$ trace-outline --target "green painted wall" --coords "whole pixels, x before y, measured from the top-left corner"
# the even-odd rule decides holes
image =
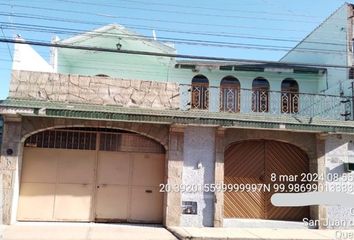
[[[229,75],[236,77],[241,82],[241,88],[252,89],[252,81],[257,77],[265,77],[270,83],[271,90],[280,90],[281,81],[286,78],[292,78],[298,81],[300,88],[300,92],[311,93],[316,93],[321,90],[321,86],[326,80],[326,75],[320,74],[297,74],[286,72],[281,73],[275,72],[224,71],[220,70],[216,67],[209,68],[204,66],[198,67],[199,71],[194,71],[190,69],[179,69],[175,68],[176,60],[171,58],[163,57],[134,55],[115,53],[99,52],[68,49],[58,49],[58,72],[69,74],[91,75],[104,74],[113,77],[129,79],[147,80],[165,82],[174,82],[190,84],[192,79],[195,75],[202,74],[208,78],[211,86],[219,86],[222,78]],[[122,45],[122,49],[127,50],[131,50],[155,52],[162,52],[175,53],[174,49],[166,47],[158,43],[140,39],[133,39],[130,37],[125,37],[119,29],[112,29],[101,36],[96,36],[75,42],[74,45],[102,47],[115,49],[118,42]],[[117,36],[121,37],[120,41]]]
[[[285,73],[263,72],[257,72],[235,71],[211,70],[203,68],[198,72],[194,72],[190,70],[184,69],[172,69],[170,74],[173,79],[177,82],[186,84],[190,84],[193,77],[199,74],[206,76],[209,80],[210,86],[220,86],[220,83],[223,78],[230,75],[236,77],[240,82],[241,88],[247,89],[251,89],[253,80],[258,77],[262,77],[268,80],[270,84],[270,89],[276,91],[281,91],[281,82],[286,78],[292,78],[298,82],[300,90],[300,92],[307,93],[317,93],[318,89],[317,86],[318,82],[323,80],[324,76],[316,74],[303,74]]]
[[[115,53],[88,51],[69,49],[58,49],[58,72],[63,73],[73,73],[83,75],[91,75],[104,74],[113,77],[120,77],[128,79],[140,79],[164,81],[168,78],[169,70],[174,64],[174,60],[169,58],[163,57],[146,56]],[[116,49],[116,45],[119,41],[122,50],[130,50],[156,52],[174,53],[174,49],[166,47],[155,41],[144,40],[128,36],[126,32],[123,32],[118,29],[112,29],[99,36],[95,36],[72,44],[76,45],[100,47]]]
[[[285,62],[298,62],[312,64],[321,64],[350,66],[349,59],[350,56],[348,50],[348,36],[349,32],[348,18],[349,4],[344,4],[330,16],[291,51],[283,57],[280,61]],[[345,85],[349,84],[348,77],[348,70],[344,68],[327,68],[328,74],[327,73],[328,82],[324,81],[319,82],[318,88],[331,94],[339,94],[339,85],[341,81]],[[348,87],[343,86],[343,90],[348,90]],[[349,91],[345,93],[351,95]]]

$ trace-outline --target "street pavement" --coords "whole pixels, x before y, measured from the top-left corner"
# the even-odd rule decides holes
[[[18,223],[8,226],[4,225],[0,225],[0,239],[9,240],[117,240],[175,240],[180,239],[187,240],[214,240],[218,239],[237,240],[254,240],[258,239],[267,240],[354,240],[354,230],[321,230],[299,229],[252,228],[203,228],[181,227],[169,227],[168,230],[161,226],[157,225],[118,224],[80,223],[35,223],[27,222],[25,223]]]
[[[208,240],[216,239],[239,240],[254,240],[258,239],[267,240],[354,240],[354,230],[331,230],[297,229],[283,229],[261,228],[202,228],[180,227],[170,227],[169,230],[175,234],[179,239]]]
[[[88,223],[26,223],[19,223],[8,226],[2,226],[2,233],[0,233],[0,239],[9,240],[119,240],[177,240],[169,231],[162,227],[157,225],[108,224]]]

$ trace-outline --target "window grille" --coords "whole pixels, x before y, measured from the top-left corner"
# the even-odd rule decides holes
[[[207,78],[205,76],[201,75],[196,75],[192,80],[191,100],[191,108],[194,109],[208,109],[209,105],[209,82]]]
[[[96,150],[96,133],[92,132],[75,131],[54,130],[44,131],[33,135],[26,139],[25,143],[25,147],[49,148],[68,149],[92,150]]]
[[[25,147],[44,148],[70,149],[85,150],[96,150],[96,141],[98,134],[100,134],[99,145],[99,150],[104,151],[113,151],[136,152],[165,153],[165,151],[163,146],[159,143],[151,139],[141,135],[133,133],[117,132],[80,131],[75,130],[50,130],[46,131],[40,132],[29,137],[25,140]]]
[[[267,80],[263,78],[259,77],[255,79],[254,80],[252,84],[252,111],[255,112],[268,112],[269,110],[269,84]]]
[[[120,149],[121,141],[121,134],[101,133],[100,136],[100,150],[105,151],[117,151]]]
[[[222,79],[220,87],[220,109],[221,111],[230,112],[239,112],[240,110],[240,85],[239,80],[232,76],[227,76]]]
[[[159,143],[153,140],[143,136],[137,134],[119,133],[100,133],[100,150],[105,151],[113,151],[136,152],[140,152],[161,153],[165,152],[163,146]]]
[[[294,113],[298,113],[299,109],[299,88],[298,84],[295,80],[291,79],[286,79],[282,81],[281,88],[281,109],[282,113],[288,113],[292,114]]]

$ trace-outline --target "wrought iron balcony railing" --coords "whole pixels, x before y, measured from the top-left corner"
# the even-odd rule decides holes
[[[265,89],[259,89],[257,90],[221,87],[195,86],[180,84],[180,106],[182,110],[204,110],[212,112],[227,112],[231,113],[264,114],[295,116],[339,120],[352,120],[352,110],[353,98],[348,96],[342,96],[319,94],[314,94],[291,92],[269,91]]]

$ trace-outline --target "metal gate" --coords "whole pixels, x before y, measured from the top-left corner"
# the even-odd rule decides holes
[[[163,194],[159,192],[158,185],[164,181],[164,149],[162,145],[150,139],[140,135],[126,132],[102,132],[91,130],[81,131],[77,129],[65,129],[41,132],[31,136],[25,141],[25,145],[21,178],[19,203],[17,220],[44,221],[80,221],[141,222],[162,223]]]
[[[280,182],[272,182],[270,178],[272,173],[279,175],[300,175],[309,171],[308,158],[305,152],[293,145],[281,142],[264,140],[254,140],[237,143],[232,145],[225,151],[225,171],[224,184],[231,184],[241,185],[252,184],[263,184],[271,186]],[[270,199],[274,189],[272,186],[270,191],[264,188],[259,191],[226,191],[224,195],[224,218],[243,218],[260,219],[283,220],[289,220],[298,221],[309,215],[309,207],[295,207],[291,208],[285,207],[276,207],[272,205]],[[283,182],[286,186],[289,182]]]

